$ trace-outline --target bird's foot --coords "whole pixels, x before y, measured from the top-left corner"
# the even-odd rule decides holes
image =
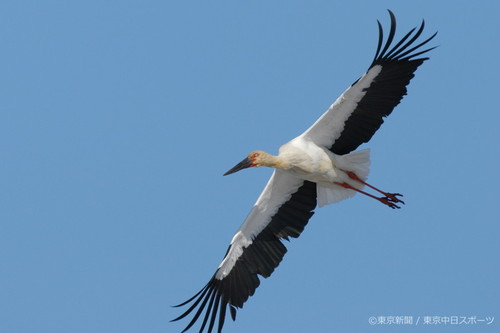
[[[405,203],[400,200],[398,201],[394,201],[391,197],[387,196],[385,197],[377,198],[380,202],[388,206],[393,209],[397,209],[402,208],[394,203],[396,202],[402,202],[403,204]]]
[[[404,204],[406,203],[402,200],[398,198],[398,196],[402,197],[403,195],[399,193],[385,193],[386,197],[385,198],[391,202],[396,203],[400,203]]]

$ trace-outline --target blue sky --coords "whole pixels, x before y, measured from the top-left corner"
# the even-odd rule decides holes
[[[169,306],[185,300],[205,285],[222,259],[228,244],[270,176],[271,169],[254,169],[227,177],[221,175],[254,148],[276,153],[279,146],[302,132],[320,116],[337,96],[368,68],[377,44],[377,18],[388,28],[388,7],[396,14],[400,36],[426,18],[426,36],[438,30],[430,60],[419,69],[403,101],[367,146],[373,150],[370,182],[386,190],[404,193],[407,206],[397,211],[361,196],[317,210],[302,236],[287,244],[289,251],[271,278],[264,280],[254,296],[238,314],[237,322],[226,322],[225,332],[345,332],[430,331],[422,325],[369,325],[370,316],[450,316],[495,317],[493,324],[443,325],[431,329],[443,332],[497,332],[500,322],[499,217],[499,112],[498,101],[500,6],[499,1],[347,1],[84,1],[12,1],[0,3],[0,332],[21,333],[179,332],[187,322],[168,323],[181,312]]]

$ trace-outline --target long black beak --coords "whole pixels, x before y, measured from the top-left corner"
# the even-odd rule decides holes
[[[231,169],[222,175],[225,176],[231,174],[246,168],[253,166],[251,161],[248,157],[246,158],[236,165]]]

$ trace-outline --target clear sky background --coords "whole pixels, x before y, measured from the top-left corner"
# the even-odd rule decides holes
[[[498,79],[500,72],[500,1],[5,1],[0,4],[0,333],[92,333],[179,332],[188,322],[170,323],[181,311],[169,306],[182,302],[203,287],[218,266],[231,240],[271,174],[269,169],[252,169],[225,178],[221,175],[255,148],[276,153],[279,146],[304,131],[370,65],[377,43],[377,18],[389,28],[388,7],[397,15],[399,36],[426,19],[426,37],[439,30],[430,59],[418,70],[404,99],[367,146],[372,149],[371,183],[389,191],[404,193],[407,206],[394,211],[362,195],[318,210],[300,238],[287,243],[289,251],[271,278],[265,279],[234,322],[227,321],[224,332],[500,332],[500,225],[499,210],[500,118]],[[423,316],[461,316],[494,317],[493,324],[422,326]],[[369,325],[370,316],[421,316],[420,325]]]

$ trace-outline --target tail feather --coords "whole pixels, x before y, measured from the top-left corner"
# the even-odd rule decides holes
[[[367,179],[369,173],[370,159],[370,149],[365,149],[360,151],[350,153],[345,155],[339,156],[336,161],[336,166],[340,169],[348,171],[353,171],[360,179],[365,180]],[[357,192],[351,189],[347,189],[335,184],[317,183],[317,192],[318,206],[322,207],[329,204],[335,203],[354,196]],[[358,182],[353,181],[348,183],[357,188],[361,189],[365,186]]]
[[[368,176],[369,172],[369,167],[371,163],[370,158],[370,149],[366,149],[354,152],[344,155],[343,154],[339,160],[338,158],[337,164],[339,168],[344,170],[353,171],[360,179],[366,180]]]

